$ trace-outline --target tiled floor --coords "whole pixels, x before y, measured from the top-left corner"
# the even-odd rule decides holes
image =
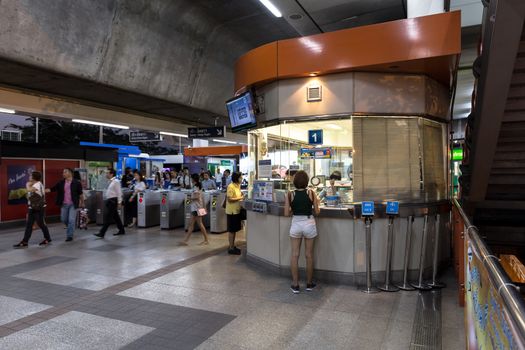
[[[97,240],[92,235],[96,228],[78,233],[74,243],[63,243],[65,233],[60,224],[51,227],[54,243],[46,248],[36,247],[40,233],[36,232],[31,247],[24,250],[9,250],[10,246],[20,240],[20,231],[13,230],[0,232],[0,349],[303,349],[410,349],[418,297],[418,292],[382,293],[368,296],[349,286],[320,285],[314,292],[294,295],[290,292],[288,280],[245,264],[244,258],[225,254],[227,234],[213,235],[210,246],[196,246],[201,239],[196,232],[189,247],[176,246],[185,233],[181,230],[161,231],[156,228],[129,230],[128,235]],[[441,292],[442,349],[464,349],[463,310],[456,306],[457,294],[451,286]],[[455,285],[453,279],[447,278],[449,286]]]

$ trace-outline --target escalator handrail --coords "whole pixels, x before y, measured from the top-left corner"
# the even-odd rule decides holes
[[[465,228],[465,237],[469,239],[474,253],[478,255],[487,271],[490,280],[494,288],[500,296],[509,315],[512,322],[511,326],[515,334],[519,335],[522,344],[525,344],[525,303],[519,291],[519,289],[510,279],[500,263],[498,258],[492,254],[490,250],[480,237],[478,229],[472,225],[470,220],[457,200],[453,199],[453,204],[457,209],[464,222]]]

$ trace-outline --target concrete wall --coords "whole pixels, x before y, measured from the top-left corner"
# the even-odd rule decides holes
[[[224,115],[225,111],[224,102],[231,96],[233,89],[233,64],[239,55],[251,48],[225,27],[216,22],[197,6],[186,0],[0,0],[0,57],[54,71],[91,80],[107,85]]]

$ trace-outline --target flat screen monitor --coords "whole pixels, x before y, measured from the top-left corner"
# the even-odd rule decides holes
[[[226,104],[233,132],[237,132],[239,131],[248,129],[256,126],[256,121],[254,109],[254,104],[252,95],[250,92],[246,92],[234,98],[227,101]]]

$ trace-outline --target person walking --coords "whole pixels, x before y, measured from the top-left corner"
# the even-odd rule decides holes
[[[187,245],[192,233],[193,233],[195,222],[199,227],[203,236],[203,241],[198,244],[201,245],[205,245],[209,244],[209,239],[207,234],[206,229],[203,223],[203,217],[207,215],[206,209],[204,207],[204,202],[202,190],[202,185],[199,180],[201,178],[198,174],[194,174],[191,176],[193,185],[193,192],[191,197],[191,201],[190,205],[191,209],[191,220],[185,238],[178,244],[185,246]]]
[[[234,172],[231,178],[231,183],[227,186],[226,206],[225,210],[227,215],[227,230],[229,233],[229,245],[228,254],[237,255],[241,255],[241,250],[236,247],[235,244],[236,233],[241,230],[242,226],[241,210],[241,206],[240,202],[244,199],[244,197],[241,191],[240,186],[242,180],[242,176],[240,172]],[[225,179],[228,170],[225,170],[223,180]]]
[[[131,213],[132,221],[128,226],[130,228],[134,227],[137,223],[137,216],[138,204],[137,206],[138,195],[140,192],[144,192],[146,189],[146,185],[144,181],[144,178],[141,173],[137,171],[134,174],[134,181],[133,193],[129,199],[128,203],[126,203],[127,208],[127,212]]]
[[[56,203],[57,206],[61,207],[61,221],[66,227],[66,242],[71,242],[73,239],[75,229],[77,213],[78,209],[84,206],[83,191],[81,182],[74,178],[73,170],[69,168],[65,168],[63,171],[63,179],[49,189],[44,190],[46,193],[53,192],[57,192]]]
[[[217,167],[216,174],[215,173],[215,178],[216,188],[221,188],[222,182],[222,174],[219,167]]]
[[[14,249],[26,248],[28,247],[28,243],[32,235],[33,225],[35,221],[42,231],[45,239],[38,244],[41,246],[47,246],[52,240],[48,228],[45,223],[45,190],[43,184],[41,183],[42,173],[35,171],[31,173],[30,179],[26,184],[26,189],[28,193],[28,211],[25,231],[23,239],[17,244],[13,245]]]
[[[104,238],[106,232],[110,225],[111,218],[114,220],[118,228],[118,232],[113,235],[125,235],[125,230],[120,217],[118,210],[122,205],[122,190],[120,182],[115,177],[116,173],[114,169],[107,169],[106,176],[109,181],[109,185],[105,193],[105,201],[104,216],[103,225],[99,233],[93,235],[99,238]]]
[[[302,240],[305,239],[305,249],[307,278],[306,291],[311,291],[316,285],[313,281],[313,254],[314,240],[317,235],[316,222],[313,214],[318,215],[320,211],[319,208],[319,201],[315,193],[307,188],[309,181],[309,177],[305,171],[300,170],[295,175],[293,179],[293,183],[296,189],[288,193],[285,199],[285,216],[292,216],[292,221],[289,234],[291,241],[291,265],[292,282],[291,289],[294,294],[300,293],[299,281],[298,283],[299,275],[298,262]]]

